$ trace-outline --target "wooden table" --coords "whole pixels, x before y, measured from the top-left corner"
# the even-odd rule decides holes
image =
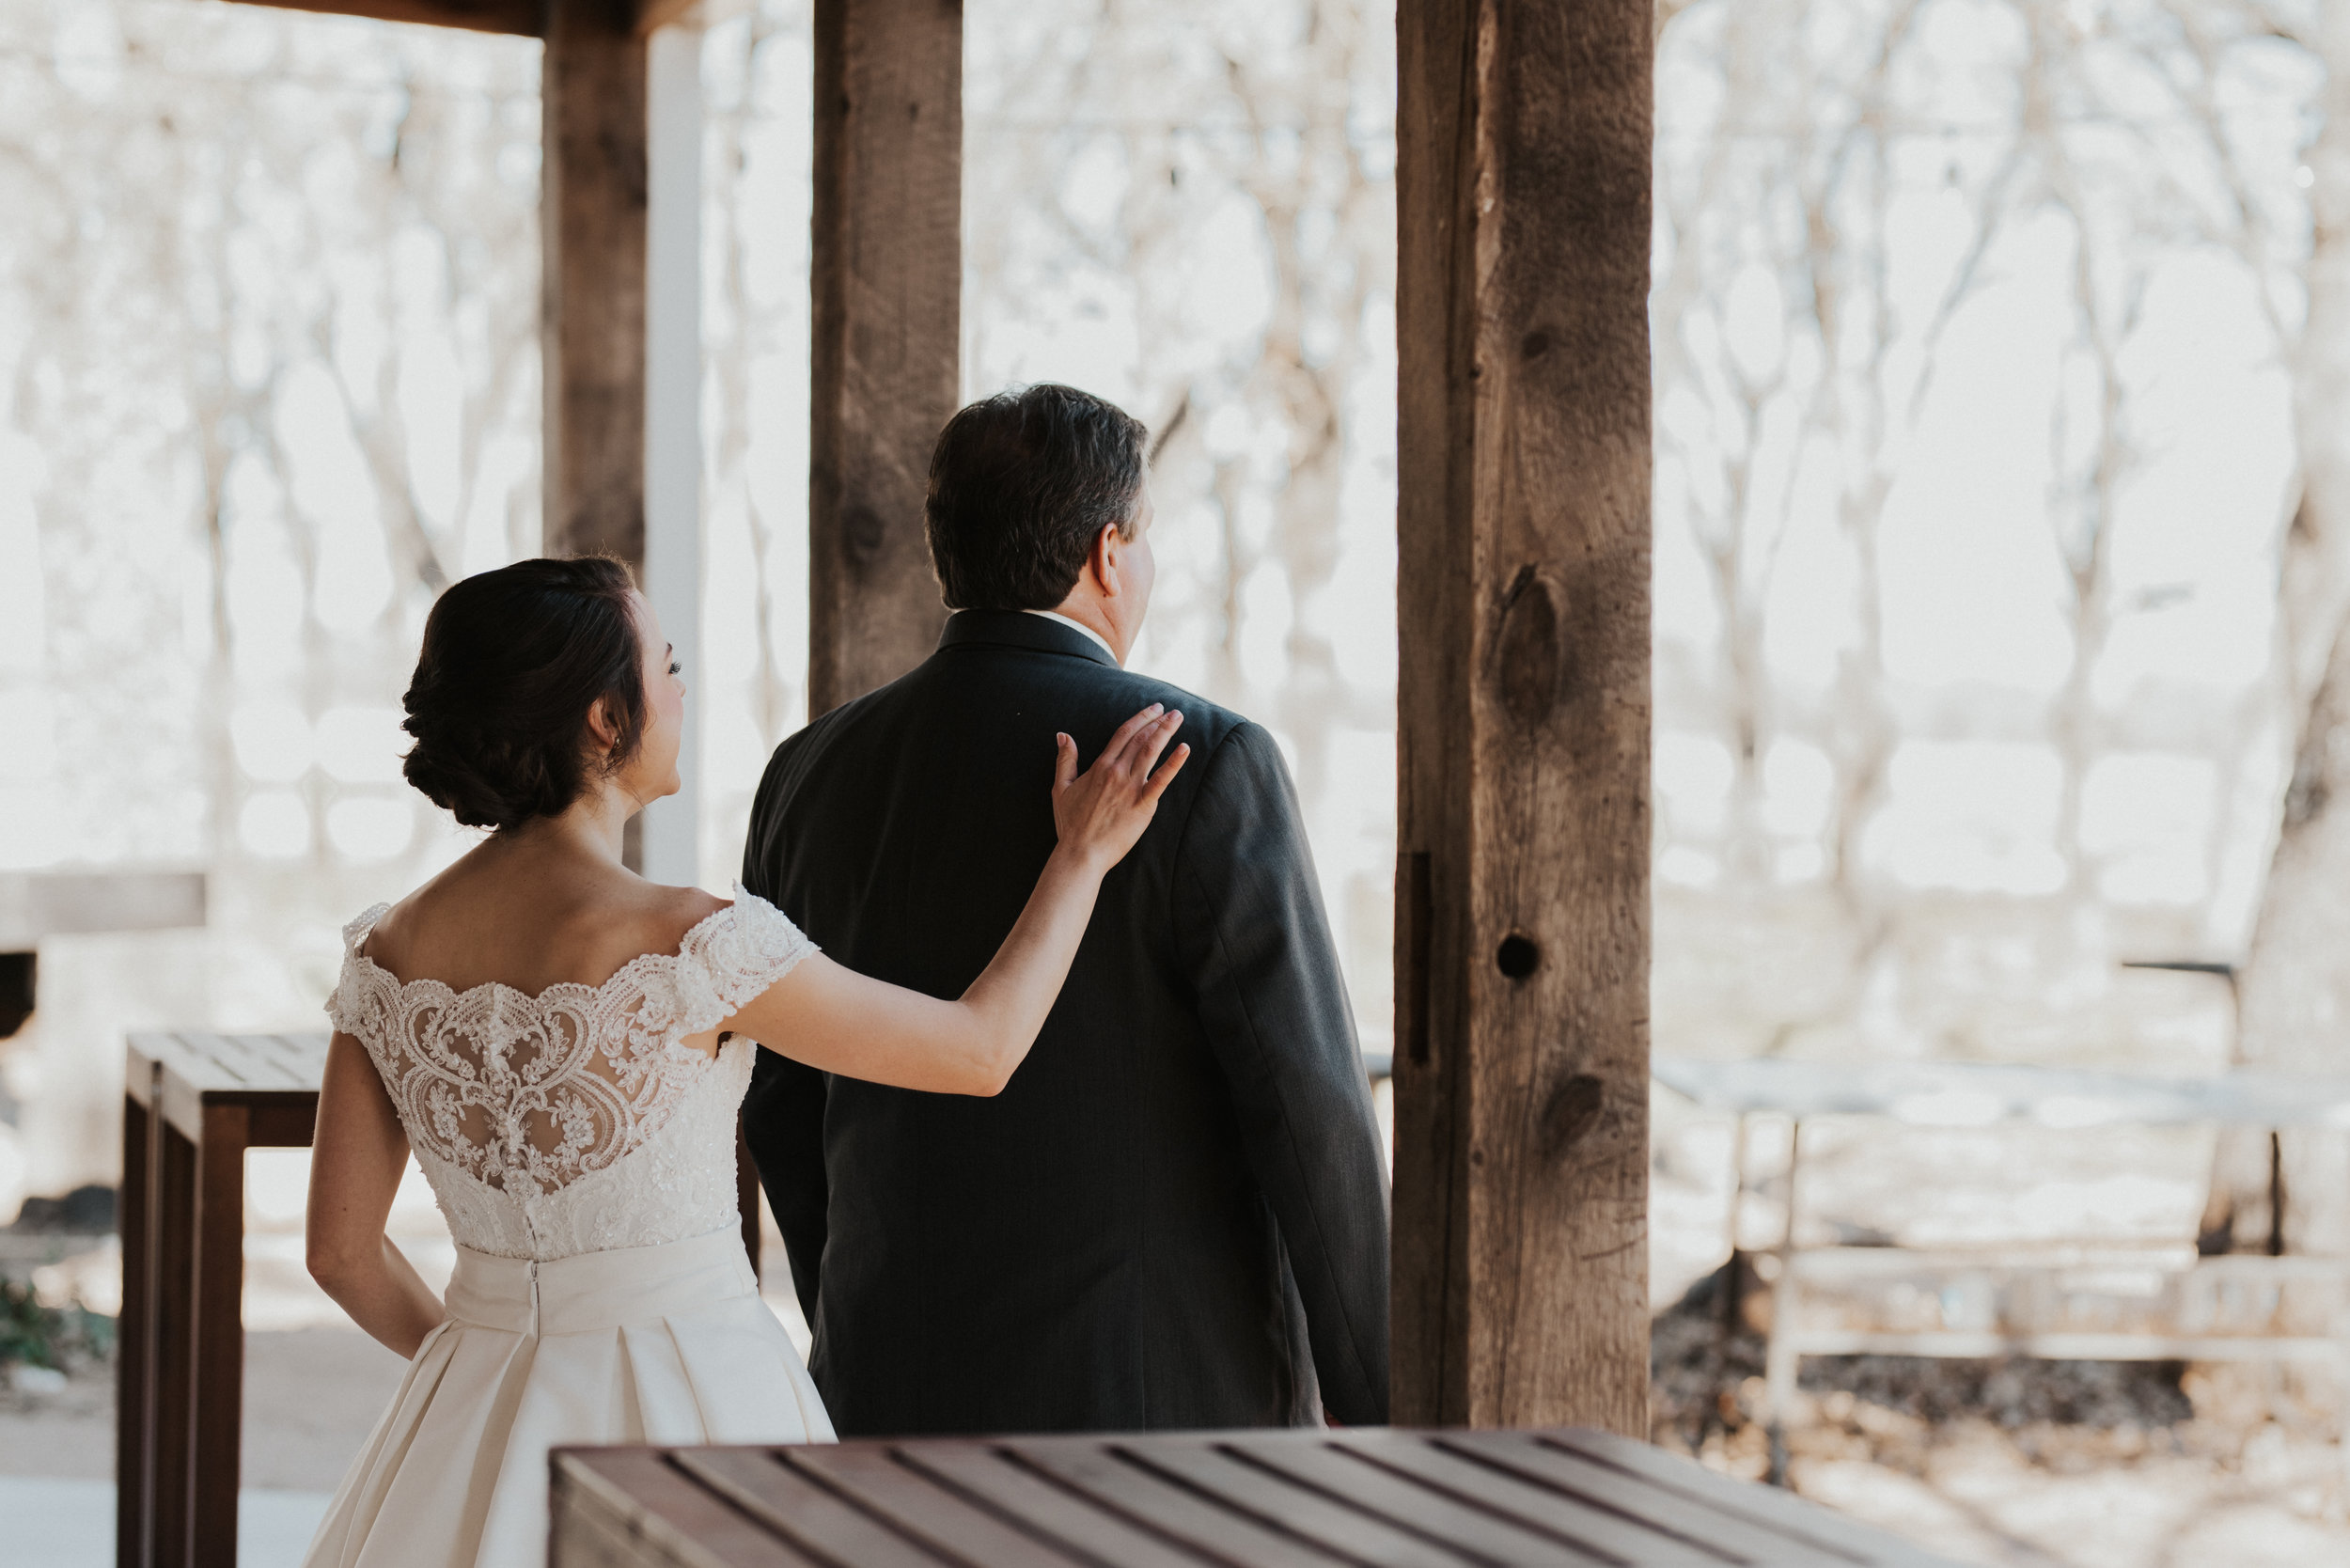
[[[312,1140],[325,1036],[138,1034],[128,1042],[120,1216],[124,1291],[118,1340],[118,1568],[235,1568],[243,1361],[244,1153],[251,1147],[307,1146]]]
[[[227,1035],[181,1031],[132,1036],[127,1060],[120,1225],[123,1258],[123,1303],[118,1334],[118,1568],[235,1568],[238,1527],[243,1361],[244,1155],[249,1148],[311,1145],[327,1035]],[[746,1247],[755,1268],[759,1260],[758,1188],[747,1156],[738,1146],[738,1189],[744,1205]]]
[[[1026,1438],[861,1441],[836,1446],[559,1449],[554,1456],[551,1568],[1588,1568],[1593,1564],[1929,1565],[1944,1560],[1779,1491],[1731,1481],[1641,1443],[1586,1430],[1502,1433],[1362,1429]]]

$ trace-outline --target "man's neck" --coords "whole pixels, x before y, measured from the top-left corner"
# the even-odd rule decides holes
[[[1073,613],[1065,606],[1059,609],[1029,609],[1023,612],[1050,619],[1071,627],[1088,636],[1106,652],[1122,667],[1126,660],[1106,631]]]

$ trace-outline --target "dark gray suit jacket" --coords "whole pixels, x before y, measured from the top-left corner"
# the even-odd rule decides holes
[[[820,718],[775,752],[754,808],[743,876],[848,967],[945,998],[959,996],[989,962],[1023,907],[1056,840],[1049,796],[1056,730],[1071,732],[1089,764],[1119,724],[1154,700],[1183,709],[1192,756],[1136,847],[1108,877],[1067,984],[1026,1062],[995,1099],[916,1093],[822,1074],[762,1051],[744,1116],[747,1138],[787,1244],[796,1286],[816,1335],[810,1369],[843,1435],[1244,1426],[1386,1419],[1388,1239],[1386,1178],[1356,1041],[1293,793],[1275,743],[1261,729],[1180,690],[1126,673],[1080,632],[1020,612],[964,612],[951,619],[936,653],[906,677]]]

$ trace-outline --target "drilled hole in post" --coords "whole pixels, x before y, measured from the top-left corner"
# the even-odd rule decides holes
[[[1501,942],[1496,956],[1496,965],[1504,976],[1513,980],[1522,980],[1532,975],[1539,966],[1541,958],[1540,949],[1530,938],[1513,933]]]

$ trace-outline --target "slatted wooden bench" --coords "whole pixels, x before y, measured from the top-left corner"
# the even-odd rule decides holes
[[[1785,1225],[1777,1247],[1759,1260],[1773,1287],[1765,1398],[1775,1426],[1789,1408],[1803,1356],[1865,1355],[2137,1360],[2296,1360],[2338,1368],[2350,1388],[2350,1259],[2249,1255],[2198,1257],[2192,1241],[2132,1246],[2110,1240],[2030,1241],[1929,1250],[1885,1247],[1801,1247],[1796,1234],[1804,1122],[1823,1117],[1876,1117],[1918,1126],[1979,1127],[2025,1122],[2055,1134],[2092,1127],[2198,1125],[2263,1130],[2350,1128],[2350,1077],[2296,1076],[2244,1071],[2198,1079],[1962,1062],[1822,1063],[1768,1059],[1701,1061],[1664,1058],[1653,1062],[1653,1077],[1700,1105],[1741,1118],[1760,1113],[1787,1117],[1795,1128],[1785,1177]],[[1747,1189],[1743,1155],[1733,1154],[1732,1216]]]
[[[1363,1430],[848,1442],[838,1446],[571,1449],[554,1454],[551,1568],[1589,1568],[1592,1565],[1931,1565],[1944,1560],[1783,1492],[1731,1481],[1643,1444],[1591,1431],[1452,1432]]]

